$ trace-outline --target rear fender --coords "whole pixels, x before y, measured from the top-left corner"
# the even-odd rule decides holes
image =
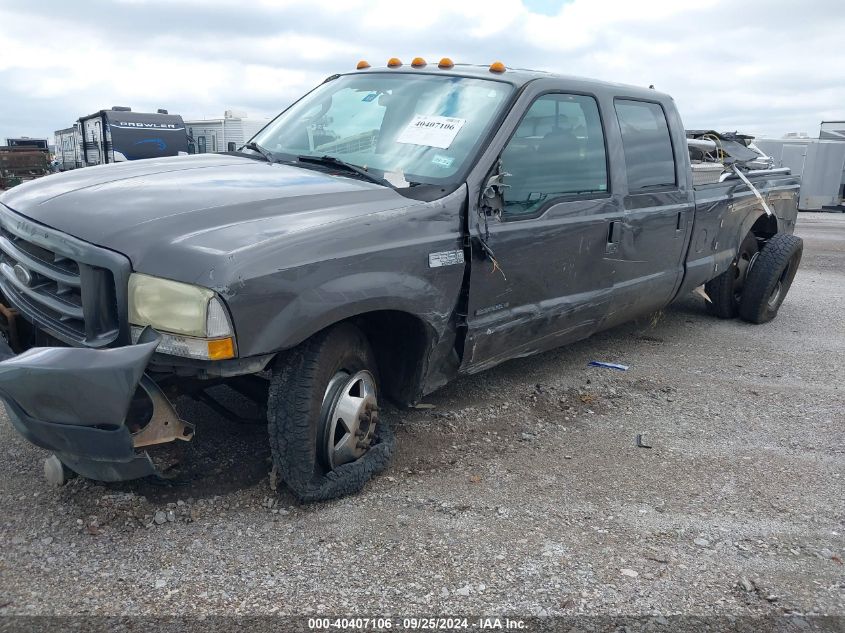
[[[713,208],[696,208],[696,217],[687,258],[685,278],[676,296],[682,296],[726,271],[735,259],[741,243],[758,221],[779,225],[777,217],[768,215],[754,198],[728,202],[727,208],[717,211]]]

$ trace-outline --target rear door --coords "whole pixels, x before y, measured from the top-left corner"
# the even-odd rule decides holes
[[[612,278],[605,254],[615,249],[621,215],[619,201],[611,196],[604,128],[597,101],[594,95],[547,91],[533,97],[500,153],[505,178],[504,208],[501,215],[479,219],[472,207],[469,214],[472,235],[481,235],[495,255],[495,266],[479,248],[473,248],[467,317],[468,329],[462,370],[477,371],[514,357],[554,347],[591,335],[608,309]]]
[[[688,161],[680,160],[680,152],[687,152],[681,123],[674,110],[656,101],[616,97],[614,101],[614,109],[620,132],[627,178],[624,199],[624,217],[620,243],[615,259],[613,307],[605,324],[609,327],[661,308],[671,300],[681,280],[688,237],[688,227],[694,218],[694,201],[685,170]]]

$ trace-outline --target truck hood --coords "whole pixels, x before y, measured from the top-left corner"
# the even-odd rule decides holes
[[[186,251],[193,250],[201,260],[219,259],[239,250],[293,233],[377,212],[410,206],[415,203],[393,190],[367,181],[286,165],[268,163],[243,156],[209,154],[137,161],[85,168],[45,177],[13,188],[0,197],[0,202],[14,211],[40,223],[130,257],[135,269],[152,273],[169,270],[171,278],[177,259],[184,274],[178,277],[197,275],[215,265],[213,261],[186,261]]]

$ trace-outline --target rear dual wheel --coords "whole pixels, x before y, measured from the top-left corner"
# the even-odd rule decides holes
[[[711,300],[706,305],[710,313],[725,319],[739,316],[746,321],[759,324],[772,320],[776,315],[793,281],[802,257],[803,241],[795,235],[777,233],[759,248],[757,238],[750,233],[740,246],[737,258],[728,270],[705,285],[705,290]]]
[[[803,250],[803,241],[794,235],[776,234],[765,244],[748,272],[739,308],[740,317],[749,322],[759,324],[770,321],[775,317],[791,286],[801,261]]]
[[[705,291],[711,300],[705,304],[709,313],[723,319],[731,319],[736,317],[739,313],[740,300],[744,289],[747,273],[752,263],[759,253],[759,248],[757,240],[753,234],[749,233],[740,245],[737,258],[726,271],[705,285]]]

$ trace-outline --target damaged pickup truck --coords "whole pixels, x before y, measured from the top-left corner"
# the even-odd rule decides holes
[[[711,312],[760,324],[776,316],[799,265],[803,242],[793,235],[799,181],[785,170],[759,168],[715,133],[688,140],[672,98],[658,91],[524,70],[415,60],[409,68],[394,59],[383,69],[362,62],[354,72],[331,76],[277,117],[238,152],[155,159],[75,170],[19,186],[0,197],[0,311],[5,338],[0,365],[0,392],[13,425],[26,439],[54,454],[45,462],[49,480],[59,483],[71,473],[109,482],[159,474],[155,452],[165,443],[190,439],[204,430],[182,421],[173,403],[178,395],[192,395],[219,409],[205,389],[224,383],[265,405],[275,469],[300,500],[318,500],[354,492],[388,463],[394,439],[379,416],[384,400],[407,406],[459,376],[576,341],[655,310],[705,284]],[[715,175],[695,186],[701,163]]]

